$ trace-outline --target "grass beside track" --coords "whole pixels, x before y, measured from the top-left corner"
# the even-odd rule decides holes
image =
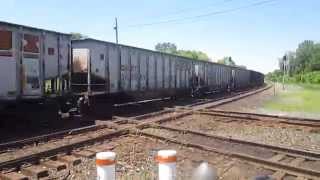
[[[280,89],[283,87],[278,87],[276,92],[276,96],[269,101],[265,103],[264,108],[265,109],[280,111],[289,112],[296,112],[315,113],[320,114],[320,85],[297,84],[289,84],[285,86],[285,90]]]

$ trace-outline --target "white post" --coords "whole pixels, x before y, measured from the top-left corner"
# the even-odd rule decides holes
[[[159,180],[175,180],[176,178],[176,160],[177,162],[176,151],[174,150],[161,150],[157,152],[156,161],[159,163],[158,168],[158,174]]]
[[[97,174],[97,180],[115,180],[115,162],[116,154],[113,152],[101,152],[96,154],[96,158]]]

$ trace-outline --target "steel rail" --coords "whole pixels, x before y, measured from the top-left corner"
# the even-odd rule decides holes
[[[228,98],[223,98],[218,101],[220,101],[219,103],[215,103],[215,101],[204,102],[203,104],[200,104],[193,108],[197,109],[195,110],[202,109],[209,109],[226,104],[232,102],[248,97],[259,93],[269,89],[273,86],[269,85],[266,85],[258,89],[251,91],[240,92],[239,94],[232,96]]]
[[[183,133],[187,133],[206,137],[232,143],[242,144],[252,146],[264,148],[271,150],[275,152],[285,153],[289,154],[303,157],[307,157],[310,159],[316,160],[320,161],[320,152],[318,152],[303,150],[295,149],[282,146],[277,146],[259,143],[243,140],[214,135],[212,134],[206,133],[199,131],[192,130],[179,128],[175,127],[160,125],[155,124],[151,124],[150,127],[153,128],[164,129],[178,132]]]
[[[257,157],[242,153],[233,152],[224,150],[223,151],[217,148],[196,143],[187,142],[176,139],[153,134],[152,133],[144,132],[140,130],[139,132],[140,134],[145,136],[162,140],[173,143],[182,145],[188,147],[190,147],[210,152],[217,153],[228,156],[245,160],[251,162],[257,163],[261,165],[270,167],[271,168],[275,168],[275,169],[284,171],[289,172],[294,175],[304,175],[316,177],[320,177],[320,171],[318,171],[301,167],[293,166],[292,165],[280,162],[275,162],[270,160]]]
[[[219,111],[214,111],[208,110],[210,111],[203,111],[201,110],[197,112],[200,114],[212,116],[218,116],[223,117],[240,119],[249,120],[254,120],[263,121],[276,122],[294,125],[312,127],[320,127],[320,120],[314,120],[316,119],[311,120],[307,119],[303,120],[304,119],[298,120],[294,118],[293,119],[287,118],[286,117],[282,118],[281,116],[275,117],[267,115],[255,114],[254,113],[248,114],[241,114],[231,113]],[[274,119],[269,119],[272,118]]]
[[[65,130],[52,133],[39,136],[37,136],[25,139],[19,140],[3,143],[0,144],[0,153],[2,150],[2,152],[7,150],[11,148],[18,148],[27,145],[33,144],[37,144],[44,141],[48,141],[54,139],[58,139],[63,137],[67,135],[74,135],[86,132],[97,130],[105,128],[111,128],[107,125],[103,124],[101,125],[92,125],[84,127],[73,129]]]
[[[234,114],[239,115],[258,116],[272,118],[283,119],[299,121],[311,122],[315,122],[320,123],[320,119],[308,118],[293,117],[289,116],[277,115],[266,114],[246,112],[233,111],[229,111],[216,109],[212,109],[208,110],[206,109],[201,111],[207,112],[224,113]]]
[[[250,96],[263,91],[268,89],[272,87],[267,85],[268,86],[264,86],[258,89],[252,90],[248,90],[244,91],[236,92],[230,95],[225,95],[228,97],[220,97],[213,99],[203,99],[202,101],[196,102],[190,105],[185,106],[187,107],[193,107],[202,105],[210,103],[217,101],[220,101],[224,99],[227,99],[242,95],[243,94],[247,94],[248,92],[248,96],[249,96]],[[224,104],[230,102],[235,101],[233,100],[223,103]],[[240,97],[239,99],[243,98],[247,97],[247,96],[243,96],[245,97]],[[223,104],[218,104],[218,105],[222,105]],[[235,99],[235,100],[239,100],[237,99]]]
[[[88,137],[87,139],[77,142],[59,146],[40,152],[35,153],[26,155],[18,158],[13,159],[9,161],[0,162],[0,170],[2,170],[6,168],[15,168],[20,166],[24,163],[33,162],[38,162],[41,158],[48,157],[59,154],[60,153],[69,152],[77,148],[82,147],[85,145],[91,144],[98,141],[102,141],[115,136],[119,136],[124,134],[128,134],[129,130],[129,128],[123,128],[125,129],[121,129],[114,132],[109,132],[99,136],[92,138],[93,137]]]

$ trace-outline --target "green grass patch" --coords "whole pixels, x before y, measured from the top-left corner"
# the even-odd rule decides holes
[[[277,92],[276,96],[269,101],[264,105],[264,108],[267,109],[288,112],[301,112],[316,113],[320,113],[320,85],[302,84],[296,85],[298,84],[289,84],[291,85],[287,85],[287,89],[285,91],[281,91]]]

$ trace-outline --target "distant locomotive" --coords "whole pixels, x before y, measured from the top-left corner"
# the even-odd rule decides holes
[[[91,39],[71,41],[71,35],[30,27],[0,21],[0,109],[5,109],[9,107],[17,107],[22,105],[39,104],[49,104],[56,107],[61,112],[66,112],[76,105],[74,99],[79,100],[77,104],[94,107],[97,102],[106,102],[110,104],[132,102],[158,98],[194,95],[198,96],[208,92],[215,92],[232,91],[257,86],[264,85],[264,75],[258,72],[237,67],[223,65],[211,62],[202,61],[139,48]]]

